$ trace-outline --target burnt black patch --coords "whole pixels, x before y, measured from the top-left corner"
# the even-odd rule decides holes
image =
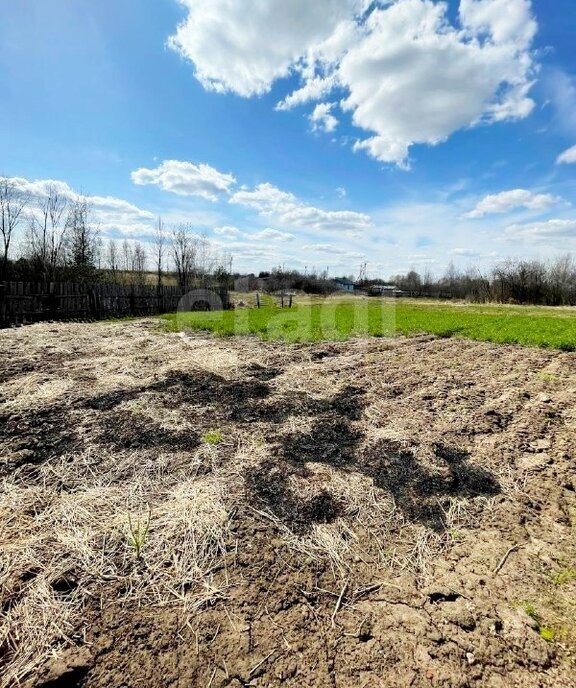
[[[34,363],[30,362],[23,363],[6,361],[0,367],[0,384],[3,384],[11,380],[35,371],[37,367]]]
[[[78,445],[78,438],[68,415],[64,409],[58,408],[50,408],[19,414],[0,416],[0,446],[3,459],[0,463],[0,473],[5,475],[26,464],[39,465],[50,459],[72,450]]]
[[[289,395],[274,398],[267,400],[263,400],[255,404],[251,410],[254,419],[261,421],[268,422],[281,423],[291,416],[311,417],[322,413],[325,408],[324,400],[317,400],[313,398],[307,393],[299,391],[295,391]]]
[[[303,464],[307,462],[319,462],[342,467],[355,461],[355,450],[362,438],[361,433],[342,420],[331,418],[319,420],[310,433],[292,433],[283,437],[281,450],[283,458],[295,465]]]
[[[281,368],[273,367],[266,367],[256,363],[243,367],[242,372],[246,375],[262,382],[267,382],[282,374],[283,370]]]
[[[165,379],[151,386],[150,390],[159,392],[168,398],[172,397],[178,403],[195,403],[244,401],[252,399],[260,399],[266,397],[270,391],[267,385],[253,379],[231,380],[210,372],[198,371],[193,373],[173,371]]]
[[[310,499],[306,499],[296,494],[289,484],[290,469],[284,464],[279,465],[268,459],[258,466],[247,471],[245,478],[245,484],[249,502],[261,507],[266,507],[295,532],[301,534],[307,532],[314,523],[331,523],[343,512],[343,505],[327,491],[323,490]]]
[[[360,458],[360,467],[363,472],[373,478],[375,485],[390,492],[393,496],[396,504],[409,520],[423,524],[433,530],[440,531],[445,528],[444,513],[439,498],[451,496],[472,497],[482,495],[493,495],[499,493],[500,489],[499,483],[491,473],[470,463],[470,453],[458,448],[435,444],[435,456],[446,464],[435,471],[430,471],[417,460],[412,449],[403,447],[396,442],[381,440],[367,447]]]
[[[265,398],[270,393],[269,386],[256,379],[230,380],[216,374],[204,371],[187,372],[183,371],[172,371],[164,378],[153,383],[131,389],[115,390],[92,398],[82,403],[84,407],[97,410],[111,410],[123,403],[137,398],[148,393],[153,393],[160,398],[166,407],[174,408],[189,405],[189,406],[213,404],[224,408],[236,403],[245,403],[252,400]]]
[[[310,354],[311,361],[320,361],[338,355],[339,351],[336,349],[322,349],[314,351]]]
[[[291,416],[314,417],[322,417],[336,421],[340,419],[347,420],[359,420],[366,405],[364,397],[365,391],[356,387],[348,386],[332,398],[319,398],[302,391],[295,391],[285,395],[254,403],[250,411],[253,419],[281,423]]]
[[[322,490],[321,492],[313,497],[303,505],[303,519],[305,522],[326,523],[330,523],[343,513],[343,505],[330,493],[326,490]]]
[[[455,602],[462,596],[455,592],[442,592],[433,592],[428,595],[428,599],[434,604],[449,602]]]
[[[188,430],[174,431],[163,428],[141,414],[135,413],[128,410],[118,410],[105,417],[100,425],[99,441],[103,444],[110,445],[120,449],[136,449],[167,448],[177,450],[192,450],[200,444],[199,434]]]
[[[271,391],[268,382],[283,371],[278,368],[267,368],[254,363],[241,371],[249,376],[241,379],[230,379],[205,371],[173,371],[164,378],[149,385],[131,389],[115,390],[90,398],[81,405],[92,410],[110,411],[127,402],[149,393],[154,394],[166,408],[189,408],[191,413],[208,410],[213,420],[226,420],[242,423],[265,422],[281,423],[291,416],[302,416],[306,417],[328,415],[347,420],[359,420],[365,405],[363,398],[364,392],[361,388],[348,386],[332,398],[316,398],[304,392],[295,392],[270,399]]]
[[[394,441],[380,440],[360,448],[363,436],[345,417],[337,417],[334,409],[332,414],[319,416],[310,432],[289,433],[280,438],[278,451],[281,461],[276,465],[268,461],[252,471],[247,480],[248,496],[267,505],[281,520],[302,532],[306,518],[312,522],[329,522],[342,512],[342,507],[326,492],[317,496],[314,503],[299,501],[289,488],[289,476],[310,477],[308,462],[323,463],[345,471],[360,472],[372,479],[375,486],[390,493],[407,520],[424,525],[431,530],[442,532],[445,528],[445,514],[442,499],[452,496],[473,497],[481,495],[494,495],[500,492],[499,483],[489,471],[470,463],[470,453],[460,448],[438,443],[433,447],[437,463],[434,467],[427,467],[417,458],[414,447],[405,447]],[[362,409],[362,392],[350,393],[346,400],[348,411],[355,418],[354,408]]]
[[[329,401],[329,410],[336,415],[351,420],[360,420],[363,410],[366,406],[366,402],[364,398],[365,392],[362,388],[351,386],[347,386]]]
[[[36,684],[38,688],[80,688],[85,685],[85,682],[91,667],[87,666],[68,667],[56,678]]]
[[[436,442],[434,449],[436,456],[446,462],[449,466],[452,479],[450,489],[459,496],[472,497],[483,495],[494,495],[500,492],[499,483],[489,471],[470,463],[470,453],[457,448],[451,447]]]
[[[143,388],[136,388],[138,389],[116,390],[98,395],[89,399],[82,403],[83,407],[91,410],[110,411],[123,403],[135,399],[143,393]]]

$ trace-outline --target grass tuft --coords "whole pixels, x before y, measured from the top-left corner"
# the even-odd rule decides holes
[[[151,510],[149,506],[146,521],[142,521],[140,513],[137,517],[136,522],[133,521],[131,514],[128,514],[127,520],[128,524],[128,530],[127,537],[129,546],[133,549],[135,558],[139,562],[142,557],[142,553],[147,541],[150,527],[151,517]]]
[[[556,634],[554,630],[548,627],[540,627],[539,631],[540,635],[544,640],[548,642],[552,642],[555,640]]]
[[[212,430],[214,431],[209,431],[205,433],[202,437],[202,441],[207,444],[211,446],[215,446],[219,444],[223,441],[223,435],[221,431],[217,430]]]
[[[576,581],[576,569],[572,568],[565,568],[552,576],[552,579],[555,584],[559,586],[565,585],[573,581]]]
[[[528,602],[523,602],[520,606],[523,611],[534,621],[535,621],[538,625],[540,621],[540,617],[535,607],[532,603]]]

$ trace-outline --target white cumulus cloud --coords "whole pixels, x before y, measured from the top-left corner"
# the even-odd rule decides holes
[[[566,150],[558,156],[557,160],[557,164],[576,164],[576,145]]]
[[[179,0],[189,13],[169,41],[169,46],[194,65],[195,75],[205,88],[219,92],[231,91],[242,96],[252,96],[268,92],[276,79],[288,76],[293,65],[309,50],[330,37],[340,22],[353,13],[357,2],[353,0],[323,0],[317,3],[306,0],[291,0],[287,2],[268,0],[247,3],[236,0]]]
[[[494,194],[488,195],[481,200],[473,210],[464,216],[473,219],[480,218],[490,214],[502,214],[519,208],[523,208],[533,210],[544,210],[560,203],[562,199],[551,194],[536,194],[524,189],[517,189]]]
[[[501,44],[511,41],[520,46],[529,45],[537,31],[537,25],[532,15],[530,0],[460,0],[460,15],[462,22],[474,35],[485,31],[490,33],[495,43]]]
[[[446,140],[454,131],[481,123],[526,117],[535,104],[527,95],[531,85],[533,62],[527,49],[532,31],[525,28],[526,16],[518,11],[505,31],[496,17],[481,19],[469,15],[469,6],[476,8],[476,3],[461,3],[461,17],[466,29],[455,28],[447,22],[447,5],[426,0],[399,0],[387,9],[373,11],[367,21],[363,36],[342,58],[338,71],[341,83],[349,89],[349,95],[343,102],[343,109],[351,111],[354,124],[375,134],[357,143],[355,149],[364,149],[379,160],[406,165],[410,147],[417,143],[434,145]],[[526,0],[505,0],[512,6],[530,7]]]
[[[190,162],[173,160],[165,160],[157,167],[152,169],[146,168],[141,168],[131,173],[132,181],[138,185],[155,185],[166,191],[185,196],[198,196],[214,202],[223,194],[229,193],[231,188],[236,183],[236,179],[230,174],[225,174],[206,164],[194,164]]]
[[[300,201],[292,194],[281,190],[269,183],[262,183],[252,190],[243,189],[232,195],[230,202],[255,209],[262,215],[266,217],[272,217],[284,225],[302,229],[336,231],[351,231],[366,230],[372,226],[372,220],[367,214],[350,211],[328,211],[308,205]]]
[[[316,253],[340,256],[342,256],[353,259],[364,258],[364,254],[358,252],[350,251],[349,249],[331,244],[309,244],[302,247],[307,251],[312,251]]]
[[[447,3],[434,0],[390,0],[372,3],[362,0],[326,0],[322,2],[261,0],[247,8],[246,4],[229,0],[179,0],[189,12],[169,44],[194,65],[196,77],[207,89],[232,92],[247,97],[268,92],[276,80],[299,74],[301,85],[277,104],[279,111],[322,100],[309,116],[319,127],[332,132],[337,120],[324,101],[336,88],[341,92],[340,109],[351,114],[353,124],[366,133],[355,145],[355,150],[365,150],[376,159],[406,167],[410,148],[416,144],[437,145],[462,128],[527,117],[535,105],[529,94],[537,69],[531,49],[537,29],[530,0],[460,0],[458,18],[450,20]]]
[[[332,115],[331,111],[334,105],[333,103],[318,103],[309,118],[314,131],[320,131],[328,133],[334,131],[338,124],[337,118]]]

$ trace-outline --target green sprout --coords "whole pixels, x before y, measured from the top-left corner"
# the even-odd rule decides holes
[[[538,623],[539,621],[539,616],[534,605],[529,602],[525,602],[520,606],[526,614],[533,620]]]
[[[540,371],[538,374],[538,378],[544,382],[554,382],[558,380],[558,376],[552,373],[545,371]]]
[[[559,586],[564,585],[572,581],[576,580],[576,569],[572,568],[565,568],[552,576],[552,579],[555,584]]]
[[[222,442],[223,438],[222,432],[218,430],[212,430],[214,431],[209,431],[205,433],[202,437],[203,442],[211,446],[215,446]]]
[[[128,535],[127,533],[128,542],[134,551],[135,559],[139,562],[142,557],[142,553],[148,538],[151,518],[151,510],[148,506],[148,514],[146,522],[142,522],[139,514],[135,525],[130,514],[128,514]]]

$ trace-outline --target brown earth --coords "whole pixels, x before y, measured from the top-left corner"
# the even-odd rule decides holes
[[[295,345],[163,333],[155,321],[116,324],[43,324],[0,332],[0,660],[0,687],[173,688],[236,686],[325,686],[332,688],[395,686],[576,686],[576,354],[425,337]]]

